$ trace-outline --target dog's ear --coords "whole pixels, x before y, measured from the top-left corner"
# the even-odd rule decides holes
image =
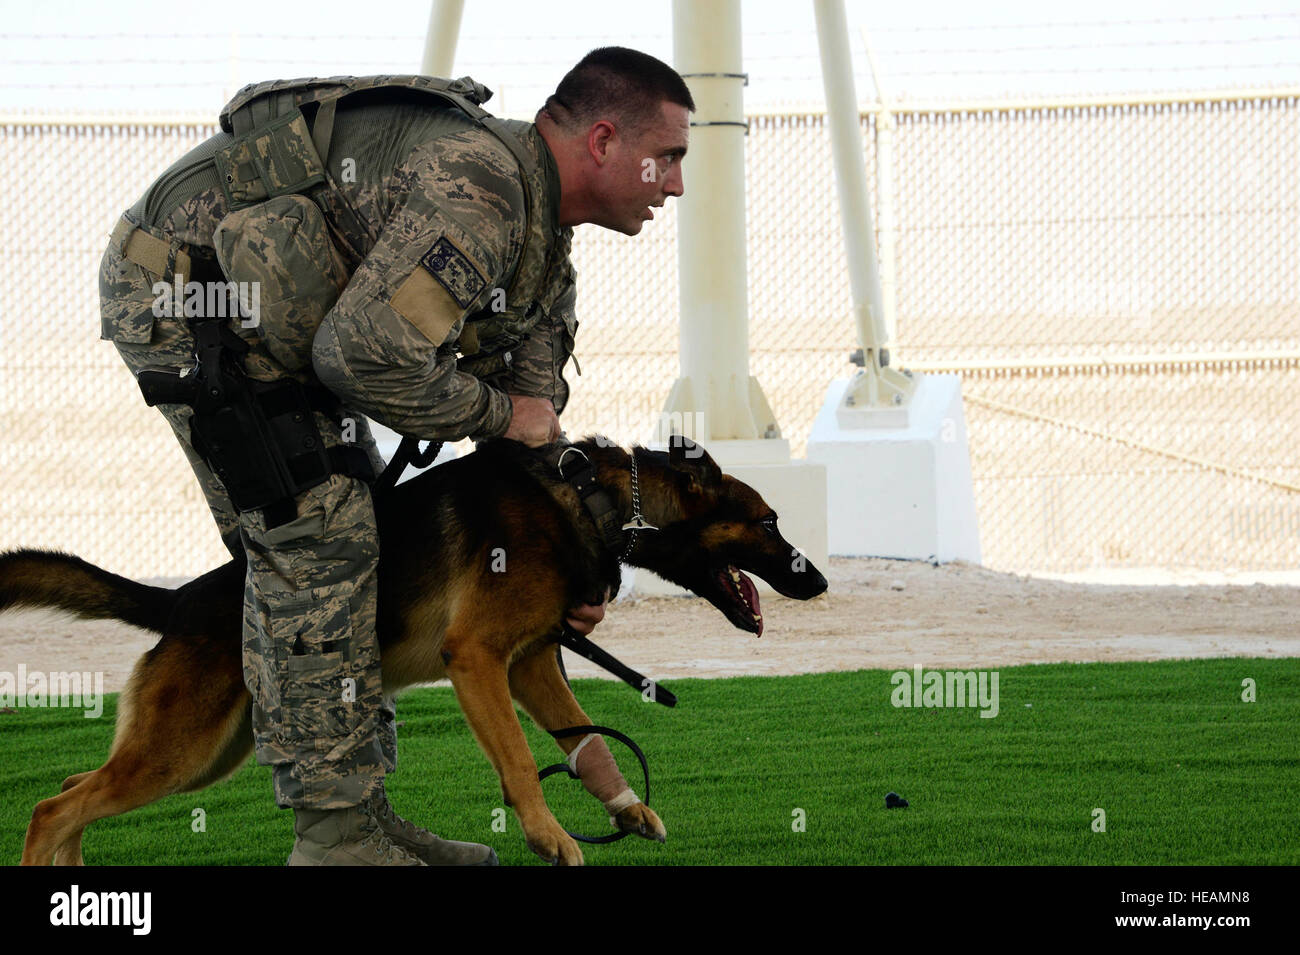
[[[721,483],[721,470],[701,445],[680,434],[671,434],[669,441],[669,463],[672,468],[687,473],[704,484],[716,485]]]

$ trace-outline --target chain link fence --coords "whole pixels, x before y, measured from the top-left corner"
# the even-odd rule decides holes
[[[897,335],[895,365],[962,374],[985,564],[999,570],[1060,572],[1105,567],[1292,570],[1300,557],[1300,276],[1300,98],[1293,92],[1256,96],[1167,98],[1143,102],[913,109],[864,116],[868,170],[877,171],[877,132],[892,134],[886,194],[872,194],[893,253]],[[216,130],[203,122],[24,119],[0,121],[0,325],[6,345],[0,359],[0,547],[64,548],[128,576],[197,574],[226,558],[196,484],[162,416],[147,408],[111,344],[98,341],[97,266],[116,218],[170,162]],[[751,366],[798,455],[831,379],[852,373],[846,356],[856,346],[828,137],[821,114],[752,116],[747,155]],[[579,275],[579,362],[564,423],[571,436],[599,431],[623,442],[645,439],[678,373],[676,216],[672,204],[638,237],[579,228],[573,251]]]
[[[1294,95],[1220,99],[1188,97],[1162,101],[899,113],[895,141],[898,355],[906,366],[959,371],[963,379],[984,556],[992,567],[1062,572],[1101,567],[1183,567],[1224,570],[1293,570],[1300,555],[1300,408],[1300,105]]]

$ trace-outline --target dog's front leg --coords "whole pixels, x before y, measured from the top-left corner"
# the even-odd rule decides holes
[[[509,682],[512,694],[542,729],[549,731],[592,723],[575,698],[560,669],[554,644],[540,643],[510,667]],[[666,840],[666,828],[655,812],[634,797],[600,737],[596,736],[589,745],[601,750],[601,755],[584,756],[585,764],[594,767],[593,775],[583,776],[583,785],[611,811],[611,820],[620,830],[634,832],[644,837],[662,842]],[[582,743],[582,737],[566,737],[556,741],[567,756]]]
[[[513,807],[524,833],[528,847],[546,861],[562,865],[583,865],[583,855],[578,845],[564,830],[546,805],[538,777],[538,771],[511,700],[505,662],[486,650],[472,646],[458,645],[450,637],[445,644],[446,675],[450,678],[467,721],[479,744],[498,773],[507,804]]]

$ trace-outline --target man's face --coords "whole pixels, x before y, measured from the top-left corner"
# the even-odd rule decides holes
[[[605,162],[600,167],[599,181],[600,207],[595,224],[629,235],[638,235],[644,222],[654,218],[653,208],[662,207],[668,196],[681,196],[684,191],[681,164],[687,149],[689,134],[689,113],[686,107],[663,101],[658,118],[625,135],[615,128],[604,143]]]

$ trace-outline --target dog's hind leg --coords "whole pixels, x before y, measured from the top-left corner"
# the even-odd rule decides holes
[[[23,865],[74,864],[81,863],[81,835],[88,824],[150,803],[172,793],[199,789],[237,769],[253,746],[249,718],[250,697],[243,686],[237,646],[231,666],[201,655],[195,647],[179,640],[165,640],[139,661],[119,705],[118,726],[110,758],[100,769],[68,778],[61,794],[36,804],[28,827],[22,859]]]
[[[541,728],[548,731],[593,723],[577,702],[560,668],[555,645],[540,640],[511,666],[509,677],[512,695]],[[588,745],[592,752],[580,754],[579,768],[587,770],[582,779],[585,788],[612,810],[611,819],[621,830],[630,831],[661,842],[666,839],[666,828],[655,812],[639,801],[626,805],[627,800],[634,797],[621,795],[630,791],[602,739],[598,735]],[[556,741],[567,757],[583,742],[582,736],[560,738]]]
[[[82,837],[85,827],[96,820],[121,813],[153,801],[166,793],[141,786],[133,778],[143,774],[132,772],[130,760],[113,758],[98,770],[82,774],[77,784],[67,788],[58,796],[42,801],[35,807],[27,833],[21,864],[84,865],[81,848]]]
[[[38,803],[34,809],[27,832],[22,860],[22,865],[47,865],[55,861],[76,863],[80,856],[80,839],[85,827],[96,820],[121,813],[150,803],[174,790],[166,773],[150,772],[147,755],[130,748],[116,754],[79,784],[59,795]]]
[[[123,743],[100,769],[83,775],[78,783],[57,796],[38,803],[33,812],[22,858],[23,865],[82,865],[81,840],[85,827],[98,820],[127,812],[174,793],[200,789],[237,769],[252,750],[252,736],[246,706],[231,719],[224,720],[225,744],[214,748],[196,746],[191,758],[182,763],[168,763],[157,759],[158,734],[152,734]]]
[[[81,853],[81,838],[83,829],[78,829],[75,833],[61,844],[55,852],[53,861],[53,865],[84,865],[84,860]],[[73,775],[65,779],[61,787],[61,792],[66,792],[94,774],[94,770]]]
[[[61,866],[85,866],[82,850],[82,838],[86,825],[98,819],[118,814],[147,804],[173,792],[199,790],[223,778],[238,769],[247,758],[252,749],[251,715],[245,706],[240,722],[236,725],[225,746],[214,760],[194,779],[179,789],[169,788],[164,792],[141,799],[138,791],[134,803],[114,808],[113,802],[100,797],[92,818],[88,819],[58,845],[51,864]],[[61,790],[65,794],[110,768],[107,763],[101,770],[80,773],[66,779]],[[91,804],[96,804],[96,794],[87,792]],[[24,852],[24,864],[28,864],[27,856]],[[77,818],[74,809],[70,818]],[[96,787],[103,781],[97,779]]]

